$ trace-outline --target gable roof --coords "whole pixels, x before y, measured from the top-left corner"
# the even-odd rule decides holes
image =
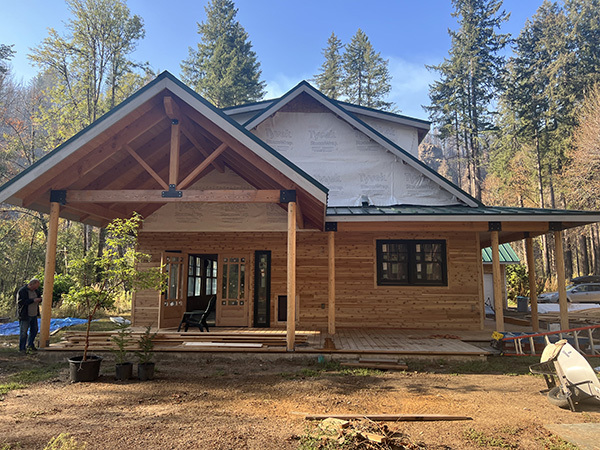
[[[12,195],[32,178],[58,164],[75,151],[82,145],[96,137],[106,129],[140,105],[166,88],[188,103],[192,107],[210,117],[213,122],[245,144],[249,148],[310,192],[322,200],[326,200],[327,188],[319,182],[218,109],[167,71],[163,71],[158,77],[91,124],[0,187],[0,202],[10,201]]]
[[[329,98],[305,81],[302,81],[283,96],[262,109],[245,123],[244,127],[251,130],[303,93],[307,94],[337,116],[364,134],[400,159],[405,163],[453,195],[462,203],[472,207],[483,206],[483,204],[432,169],[415,157],[352,113],[338,102]]]
[[[249,151],[253,158],[285,177],[287,187],[280,187],[272,182],[261,189],[289,189],[294,185],[324,206],[317,208],[315,202],[315,218],[317,209],[321,209],[321,217],[327,200],[328,189],[315,179],[181,82],[168,72],[163,72],[159,76],[116,107],[0,187],[0,201],[44,212],[48,211],[49,204],[48,189],[67,189],[68,183],[78,175],[77,168],[83,173],[99,172],[100,168],[89,168],[84,165],[92,159],[101,164],[107,164],[108,155],[117,151],[114,144],[111,150],[111,140],[129,127],[134,129],[138,121],[147,117],[153,125],[146,127],[144,138],[157,140],[160,133],[164,142],[171,126],[162,106],[162,97],[171,95],[181,103],[182,108],[206,121],[207,126]],[[244,166],[232,152],[231,156],[222,155],[228,165],[236,157],[240,168]],[[53,183],[42,195],[32,196],[31,192],[42,193],[44,185],[43,179],[46,184]],[[198,166],[198,158],[189,157],[188,164]],[[183,167],[184,162],[180,162],[182,169],[191,172],[190,166]],[[134,139],[141,138],[141,133],[132,133]],[[130,156],[122,149],[119,156]],[[140,151],[144,151],[146,143],[141,143]],[[52,182],[50,177],[60,178],[58,182]],[[197,130],[206,130],[201,126],[196,123]],[[255,177],[248,168],[248,177]],[[64,212],[63,217],[75,218]],[[141,189],[135,185],[128,189]],[[30,196],[25,205],[23,200]],[[81,186],[87,185],[81,180]],[[189,148],[193,147],[186,141]]]

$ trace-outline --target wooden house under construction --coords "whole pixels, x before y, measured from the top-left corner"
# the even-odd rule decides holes
[[[185,311],[203,309],[214,295],[216,326],[261,327],[286,327],[289,349],[293,348],[295,327],[327,329],[332,335],[337,328],[482,329],[484,318],[482,249],[491,245],[496,303],[502,301],[498,252],[498,244],[526,238],[530,249],[532,237],[554,231],[560,260],[562,229],[600,221],[600,214],[594,212],[485,206],[418,160],[418,146],[429,130],[429,122],[331,100],[304,81],[280,98],[221,110],[213,106],[166,71],[140,91],[0,188],[0,201],[51,214],[45,286],[52,286],[58,217],[100,226],[138,211],[145,219],[139,238],[139,249],[152,255],[152,264],[163,264],[170,278],[167,292],[143,291],[135,293],[132,312],[134,325],[177,327]],[[51,298],[43,298],[42,346],[47,340]],[[497,327],[503,329],[501,304],[496,313]]]

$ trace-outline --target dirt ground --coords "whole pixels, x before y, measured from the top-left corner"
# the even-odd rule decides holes
[[[100,380],[93,383],[70,384],[66,364],[50,379],[5,394],[0,402],[0,449],[42,449],[51,438],[66,432],[90,449],[295,449],[301,446],[301,437],[314,428],[302,414],[349,413],[364,414],[387,413],[463,415],[473,417],[473,421],[414,423],[388,423],[388,427],[406,434],[412,442],[434,449],[516,448],[520,449],[571,448],[544,429],[543,424],[600,422],[600,408],[585,405],[584,412],[573,413],[553,406],[538,392],[545,387],[543,378],[530,375],[462,374],[446,364],[422,367],[420,363],[410,363],[408,372],[344,371],[337,367],[318,365],[315,357],[308,359],[269,359],[251,355],[230,359],[214,356],[158,356],[156,379],[148,382],[114,380],[114,366],[108,355],[104,361]],[[50,353],[22,357],[3,349],[0,353],[0,385],[10,379],[10,374],[27,367],[32,368],[50,365]]]

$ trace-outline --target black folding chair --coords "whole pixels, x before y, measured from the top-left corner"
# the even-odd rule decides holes
[[[216,296],[212,296],[209,300],[208,304],[205,310],[197,310],[189,312],[185,312],[180,323],[177,331],[179,332],[184,325],[184,332],[188,331],[189,326],[197,326],[202,333],[204,327],[208,333],[209,331],[206,319],[213,309],[216,301]]]

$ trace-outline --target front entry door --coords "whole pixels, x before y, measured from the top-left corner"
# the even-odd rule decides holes
[[[217,306],[217,326],[248,326],[248,302],[247,265],[248,257],[237,255],[220,255],[221,282],[219,300]]]
[[[164,272],[167,276],[167,285],[166,290],[161,293],[159,321],[158,328],[169,328],[178,326],[185,311],[185,301],[183,285],[183,277],[185,266],[185,261],[183,253],[162,252],[162,265]]]
[[[212,296],[217,294],[217,271],[218,259],[217,255],[195,254],[188,255],[188,273],[187,304],[186,311],[203,310],[207,308],[209,301]]]
[[[271,266],[271,251],[256,251],[254,264],[255,268],[254,297],[254,327],[270,327],[270,288]]]

